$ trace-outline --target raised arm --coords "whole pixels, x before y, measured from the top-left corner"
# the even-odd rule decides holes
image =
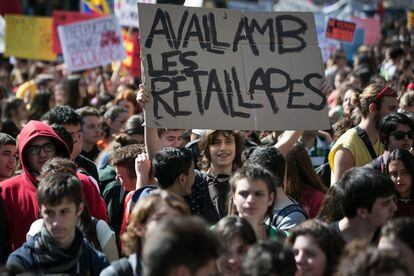
[[[158,137],[157,129],[155,128],[147,128],[146,124],[145,103],[149,102],[150,96],[150,94],[143,85],[140,85],[136,100],[141,107],[143,111],[144,117],[144,139],[145,143],[146,151],[150,159],[152,159],[155,154],[161,149],[159,135]]]

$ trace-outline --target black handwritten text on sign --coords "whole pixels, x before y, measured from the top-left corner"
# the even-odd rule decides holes
[[[188,128],[273,130],[282,129],[323,129],[329,126],[325,97],[320,90],[323,75],[322,58],[317,42],[314,20],[312,13],[251,13],[222,9],[218,10],[180,7],[180,6],[138,4],[141,46],[145,85],[152,95],[150,104],[146,106],[147,125],[153,127]]]

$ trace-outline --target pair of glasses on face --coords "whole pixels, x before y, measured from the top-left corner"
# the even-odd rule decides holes
[[[396,140],[401,140],[405,139],[406,135],[408,138],[409,139],[414,139],[414,131],[411,131],[411,130],[407,132],[401,131],[396,131],[391,134],[391,135],[395,137]]]
[[[41,149],[43,149],[44,152],[49,153],[47,152],[52,152],[56,150],[56,147],[54,143],[47,143],[43,145],[33,145],[29,146],[27,150],[29,154],[34,155],[40,154]]]

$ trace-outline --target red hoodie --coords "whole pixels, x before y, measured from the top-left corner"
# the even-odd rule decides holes
[[[23,171],[21,174],[6,180],[0,183],[1,189],[1,196],[4,202],[5,208],[5,221],[8,229],[10,246],[13,251],[20,247],[26,239],[26,234],[30,228],[31,224],[38,218],[38,207],[36,194],[38,181],[33,173],[28,167],[25,152],[26,147],[30,141],[39,136],[48,137],[52,139],[56,142],[56,156],[69,158],[70,153],[67,146],[53,130],[47,125],[38,121],[31,121],[21,130],[18,141],[19,154]],[[94,193],[95,187],[90,188],[89,185],[94,185],[91,181],[86,183],[82,176],[83,190],[84,194]],[[103,201],[98,192],[99,198],[95,196],[85,196],[87,205],[95,206],[99,200]],[[107,220],[106,207],[99,212],[98,218]],[[92,212],[94,208],[90,208],[92,216],[97,215]],[[101,207],[99,203],[97,206]]]

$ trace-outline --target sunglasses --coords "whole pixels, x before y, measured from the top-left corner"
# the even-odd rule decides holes
[[[407,135],[408,139],[413,139],[414,137],[414,130],[413,132],[412,130],[407,132],[401,131],[396,131],[391,134],[391,135],[395,137],[396,140],[403,140]]]

